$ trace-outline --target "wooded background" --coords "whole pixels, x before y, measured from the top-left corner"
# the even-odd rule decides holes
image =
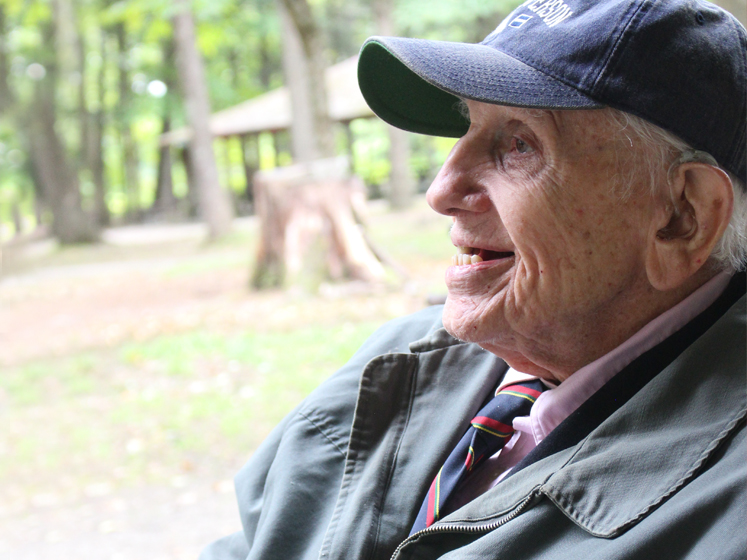
[[[406,205],[411,190],[426,187],[451,144],[398,132],[375,120],[352,122],[348,130],[331,123],[325,112],[324,68],[356,54],[364,38],[375,33],[464,41],[481,41],[519,1],[507,0],[215,0],[0,0],[0,242],[15,236],[50,233],[64,243],[95,242],[102,227],[125,223],[205,218],[214,237],[226,232],[234,215],[253,212],[250,171],[342,153],[349,147],[351,131],[354,171],[363,178],[370,196],[388,195],[394,207]],[[286,83],[295,92],[306,90],[306,110],[299,109],[297,94],[293,95],[294,117],[291,129],[253,136],[254,147],[243,136],[211,141],[207,120],[210,113],[252,98]],[[194,132],[187,149],[158,145],[159,134],[189,124]],[[722,4],[744,20],[746,0],[723,0]]]
[[[208,542],[240,529],[231,479],[271,429],[325,378],[340,367],[383,322],[420,310],[443,294],[443,271],[454,251],[447,234],[451,219],[431,211],[420,195],[408,209],[392,212],[390,208],[407,204],[409,191],[392,189],[399,168],[410,188],[425,188],[454,140],[397,133],[373,117],[331,125],[332,146],[300,143],[284,126],[246,137],[228,136],[205,142],[205,117],[283,86],[316,77],[299,32],[289,47],[289,29],[308,31],[307,44],[321,50],[323,65],[334,65],[357,53],[363,39],[375,33],[470,41],[482,39],[515,3],[474,0],[315,0],[307,3],[296,0],[203,0],[192,5],[176,0],[0,0],[0,246],[4,260],[0,285],[0,545],[1,559],[83,558],[193,560]],[[387,267],[388,283],[323,283],[318,290],[247,290],[247,271],[255,269],[264,224],[255,216],[233,221],[233,233],[206,245],[203,223],[168,223],[205,218],[200,194],[219,200],[213,232],[218,236],[232,215],[248,214],[261,206],[264,183],[294,192],[290,197],[334,215],[335,211],[308,198],[340,187],[328,181],[319,192],[298,192],[289,164],[329,153],[348,155],[352,137],[354,167],[370,197],[384,197],[368,204],[366,236],[402,268]],[[195,158],[185,143],[160,144],[164,130],[175,136],[189,123],[204,136],[193,149],[213,159],[204,175],[216,190],[199,192],[186,170]],[[290,237],[292,263],[319,252],[320,246],[304,247],[309,229],[297,228]],[[290,124],[291,130],[313,128],[308,99],[305,117]],[[261,169],[254,188],[248,188],[246,166]],[[350,202],[360,188],[324,199]],[[181,90],[180,73],[199,82]],[[66,245],[39,236],[57,235]]]
[[[215,236],[227,230],[232,215],[252,212],[251,182],[244,171],[248,150],[257,170],[344,152],[350,140],[343,126],[331,125],[324,112],[323,68],[356,54],[366,36],[379,33],[464,41],[480,41],[518,1],[513,0],[453,2],[449,0],[127,0],[1,0],[0,5],[0,240],[49,232],[64,243],[95,242],[101,229],[116,224],[203,217]],[[426,186],[451,144],[394,132],[378,120],[352,122],[355,172],[364,179],[370,196],[389,195],[395,207],[407,204],[408,192],[390,191],[390,151],[396,167],[409,176],[393,179],[409,189]],[[288,83],[292,90],[305,73],[312,111],[305,120],[299,111],[290,130],[259,134],[254,147],[238,136],[212,142],[207,127],[208,115]],[[161,133],[189,124],[194,133],[187,149],[158,145]]]

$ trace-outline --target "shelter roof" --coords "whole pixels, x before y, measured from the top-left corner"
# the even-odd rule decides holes
[[[210,120],[211,129],[215,137],[222,137],[288,129],[291,122],[291,106],[288,88],[284,86],[213,114]],[[325,73],[328,101],[328,111],[331,118],[335,121],[345,122],[357,118],[374,116],[360,92],[357,79],[357,55],[327,68]],[[161,146],[186,144],[192,135],[189,127],[182,127],[161,135],[159,142]]]

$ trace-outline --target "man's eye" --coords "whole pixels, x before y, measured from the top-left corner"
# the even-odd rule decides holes
[[[530,153],[534,151],[532,147],[527,143],[519,138],[513,138],[514,149],[519,153],[525,154],[526,153]]]

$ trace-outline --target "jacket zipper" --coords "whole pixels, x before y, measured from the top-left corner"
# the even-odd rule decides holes
[[[468,533],[473,533],[488,532],[494,530],[510,521],[522,513],[530,506],[532,501],[541,493],[537,490],[534,490],[517,505],[515,509],[505,516],[487,525],[476,525],[437,524],[422,530],[410,536],[399,545],[392,555],[390,560],[394,560],[408,542],[415,537],[442,532],[451,532],[456,530]]]

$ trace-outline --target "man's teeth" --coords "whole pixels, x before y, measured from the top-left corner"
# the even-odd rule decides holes
[[[452,266],[460,266],[472,264],[476,264],[484,260],[477,254],[473,254],[473,252],[477,252],[477,249],[473,249],[469,247],[460,247],[457,247],[458,254],[452,256]]]

